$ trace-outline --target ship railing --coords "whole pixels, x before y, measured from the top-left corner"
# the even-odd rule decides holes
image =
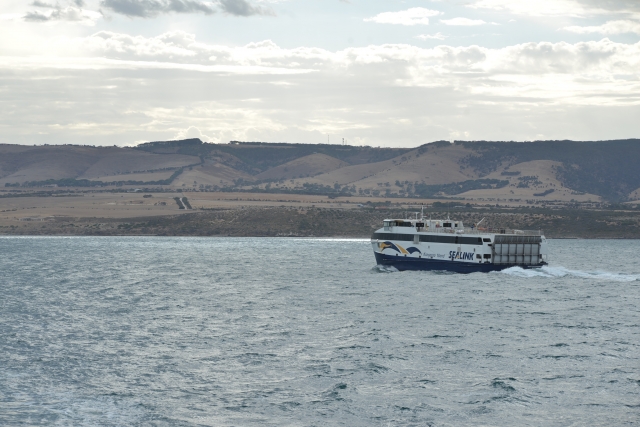
[[[479,227],[481,228],[473,227],[455,228],[433,227],[427,227],[423,228],[420,228],[416,231],[423,232],[451,234],[470,234],[474,235],[491,234],[525,235],[528,236],[542,236],[543,234],[542,230],[524,230],[501,227]]]
[[[516,229],[501,227],[482,227],[478,228],[464,227],[464,234],[502,234],[517,235],[538,236],[542,236],[543,234],[542,230],[526,230]]]

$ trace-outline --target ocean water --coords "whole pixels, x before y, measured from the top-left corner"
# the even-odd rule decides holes
[[[535,272],[513,268],[501,273],[460,275],[431,272],[401,272],[376,267],[370,244],[365,240],[248,238],[54,237],[2,237],[0,243],[0,425],[5,426],[623,426],[640,426],[640,241],[550,240],[550,267]]]

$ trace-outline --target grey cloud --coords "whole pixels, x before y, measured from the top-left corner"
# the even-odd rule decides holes
[[[273,11],[269,9],[257,6],[254,6],[245,0],[219,0],[219,4],[222,10],[227,13],[232,15],[239,16],[264,15],[274,15]]]
[[[55,4],[40,0],[34,0],[31,4],[31,6],[39,7],[41,8],[62,9],[62,8],[59,3]],[[79,8],[83,8],[86,4],[84,0],[69,0],[69,2],[68,3]]]
[[[578,4],[579,3],[590,8],[596,9],[600,9],[612,12],[612,13],[621,12],[640,12],[640,3],[636,0],[578,0]]]
[[[36,11],[27,12],[23,17],[24,20],[30,22],[64,21],[73,21],[77,22],[91,20],[91,17],[85,15],[81,9],[71,7],[63,8],[57,6],[48,14],[47,14]]]
[[[30,22],[65,21],[70,21],[90,23],[95,21],[97,13],[95,12],[83,10],[84,0],[70,0],[66,2],[66,6],[61,5],[58,1],[54,4],[41,0],[34,0],[30,5],[43,9],[49,9],[49,12],[29,11],[23,16],[23,20]]]
[[[46,65],[50,58],[42,57],[37,65],[27,58],[16,58],[0,65],[0,81],[8,91],[0,100],[0,126],[4,126],[4,137],[31,143],[84,143],[88,137],[96,144],[168,138],[193,126],[220,142],[236,139],[311,142],[326,142],[327,132],[367,145],[416,145],[426,139],[482,138],[499,140],[544,138],[603,139],[625,138],[636,132],[640,106],[635,76],[640,68],[640,45],[606,41],[577,43],[532,43],[499,48],[441,46],[430,50],[408,45],[373,45],[334,52],[310,47],[283,49],[268,41],[239,47],[199,44],[192,35],[175,31],[153,38],[101,32],[87,38],[87,44],[94,48],[81,64],[76,57]],[[245,67],[258,65],[265,67],[313,68],[317,71],[295,75],[253,72]],[[203,72],[209,56],[215,55],[221,63],[239,67]],[[172,73],[156,73],[158,65],[171,60]],[[87,102],[87,92],[112,101],[108,103]],[[61,90],[67,95],[64,109],[59,108]],[[181,57],[190,63],[174,67]],[[246,102],[248,96],[263,102]],[[249,94],[246,83],[254,83]],[[172,84],[177,78],[185,84]]]
[[[212,14],[216,12],[215,8],[210,3],[199,0],[101,0],[101,6],[113,12],[133,17],[141,17],[145,18],[154,17],[163,13],[197,13]],[[269,8],[254,5],[246,0],[214,0],[222,12],[230,15],[239,16],[266,15],[274,15],[274,12]]]
[[[32,6],[44,8],[56,8],[56,5],[48,3],[43,1],[37,0],[36,0],[31,3]]]
[[[27,12],[23,17],[24,21],[35,22],[44,22],[48,21],[52,19],[52,15],[46,15],[36,11],[31,11],[33,12]]]
[[[116,13],[122,14],[127,16],[148,18],[156,16],[162,13],[167,13],[171,12],[180,13],[203,13],[207,15],[215,13],[215,10],[206,3],[196,0],[101,0],[101,6]]]

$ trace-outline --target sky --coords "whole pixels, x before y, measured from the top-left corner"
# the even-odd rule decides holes
[[[439,140],[602,140],[640,137],[640,0],[111,0],[1,0],[0,5],[0,143],[25,144],[74,144],[130,146],[143,142],[198,137],[207,142],[250,141],[412,147]]]

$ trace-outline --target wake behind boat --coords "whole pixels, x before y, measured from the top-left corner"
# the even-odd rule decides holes
[[[423,215],[418,219],[384,219],[384,226],[372,234],[371,242],[376,260],[379,265],[392,266],[400,270],[440,270],[464,273],[497,271],[516,266],[527,269],[541,267],[547,264],[547,241],[541,231],[528,231],[502,228],[496,229],[485,229],[480,227],[482,221],[471,227],[465,227],[462,221],[425,219]]]

